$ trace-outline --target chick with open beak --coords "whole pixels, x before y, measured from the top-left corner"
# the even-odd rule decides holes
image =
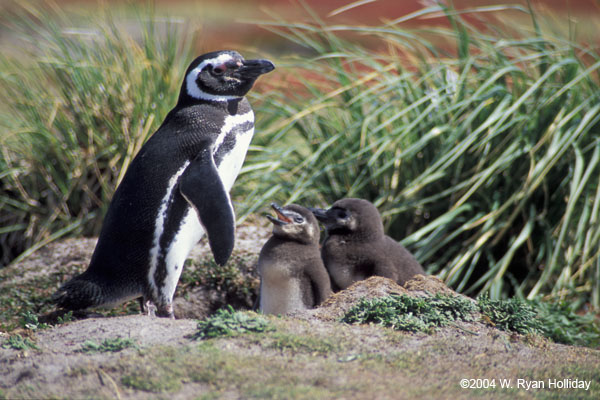
[[[331,294],[331,285],[329,276],[321,259],[319,244],[320,233],[317,220],[309,210],[298,205],[290,205],[282,207],[272,202],[271,206],[276,216],[266,215],[273,224],[273,235],[264,245],[259,255],[258,268],[261,280],[260,289],[260,309],[263,313],[278,314],[284,314],[296,311],[314,308]]]

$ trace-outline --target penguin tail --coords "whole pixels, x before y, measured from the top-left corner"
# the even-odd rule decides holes
[[[69,310],[83,310],[88,308],[102,305],[106,302],[102,289],[98,284],[88,279],[83,275],[79,275],[64,284],[52,295],[51,300],[57,307]]]

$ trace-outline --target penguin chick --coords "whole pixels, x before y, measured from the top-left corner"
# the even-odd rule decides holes
[[[145,143],[129,166],[109,205],[97,244],[87,270],[64,284],[51,298],[58,307],[71,310],[82,310],[92,307],[109,307],[140,296],[148,306],[156,307],[158,317],[173,317],[172,299],[185,261],[191,249],[205,233],[216,262],[221,265],[225,264],[233,250],[235,235],[235,218],[229,192],[240,170],[254,131],[254,114],[245,96],[259,76],[275,69],[269,60],[246,60],[236,51],[219,51],[202,55],[191,63],[184,77],[177,104],[168,114],[160,127]]]
[[[382,221],[379,212],[373,204],[366,200],[354,198],[347,198],[337,201],[327,210],[314,208],[310,209],[319,221],[323,223],[328,235],[322,246],[322,258],[330,275],[334,289],[341,290],[346,288],[356,281],[362,280],[374,275],[390,278],[399,284],[403,284],[417,274],[425,274],[423,268],[410,252],[400,244],[385,234]]]
[[[326,299],[331,293],[331,286],[330,279],[321,258],[319,246],[320,232],[317,220],[308,209],[294,204],[282,207],[273,202],[272,207],[277,217],[266,216],[273,224],[273,235],[265,244],[261,250],[258,262],[258,268],[261,279],[260,288],[260,309],[263,313],[274,314],[284,314],[294,311],[314,308]]]

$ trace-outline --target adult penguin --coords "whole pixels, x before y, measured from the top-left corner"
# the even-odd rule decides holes
[[[195,59],[187,69],[176,106],[169,112],[161,126],[148,140],[131,163],[108,208],[96,247],[87,270],[64,284],[53,296],[54,301],[61,309],[80,310],[98,306],[109,307],[139,297],[151,312],[156,306],[156,315],[174,318],[172,299],[185,261],[192,248],[206,232],[216,262],[221,265],[226,263],[233,249],[235,236],[235,220],[229,192],[240,170],[254,131],[254,114],[245,96],[259,76],[275,69],[269,60],[246,60],[236,51],[219,51],[205,54]]]

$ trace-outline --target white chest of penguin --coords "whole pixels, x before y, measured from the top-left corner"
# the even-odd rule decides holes
[[[260,304],[260,308],[263,313],[270,314],[284,314],[290,311],[307,309],[302,300],[299,280],[293,277],[293,272],[290,266],[277,260],[270,260],[263,263],[260,267],[261,281]]]
[[[251,109],[248,113],[227,116],[216,140],[213,149],[213,154],[216,154],[224,143],[227,137],[233,132],[235,132],[235,143],[232,149],[225,154],[217,168],[220,177],[226,189],[230,190],[240,171],[254,133],[254,114]],[[251,125],[249,129],[243,131],[239,131],[240,127],[245,125]]]
[[[234,145],[228,152],[224,154],[217,168],[218,173],[227,192],[231,189],[241,169],[254,132],[254,114],[251,110],[246,113],[237,115],[227,116],[221,129],[213,145],[213,157],[215,156],[229,135],[235,135]],[[168,293],[173,293],[187,255],[203,236],[205,230],[196,211],[192,206],[188,205],[185,215],[174,238],[166,249],[166,267],[169,272],[165,285]],[[156,270],[158,256],[160,249],[160,240],[163,233],[165,220],[172,197],[172,193],[180,178],[189,164],[187,160],[171,179],[168,186],[156,219],[153,246],[151,250],[151,268],[149,272],[149,278],[153,290],[157,291],[153,276]],[[249,129],[240,132],[239,128],[244,125],[251,125]],[[198,190],[209,190],[212,188],[198,188]]]

